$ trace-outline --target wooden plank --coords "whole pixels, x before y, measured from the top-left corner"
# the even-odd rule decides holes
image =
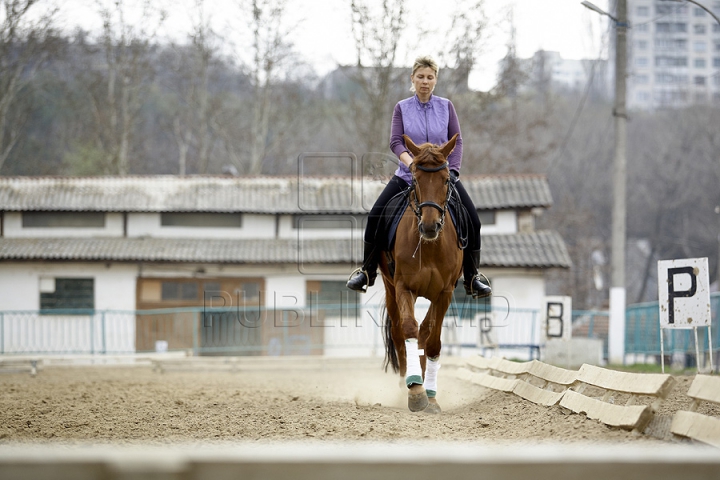
[[[499,358],[496,363],[492,366],[492,370],[508,375],[521,375],[528,372],[532,362],[515,362],[501,358]]]
[[[578,372],[558,367],[541,362],[534,359],[528,371],[528,373],[536,377],[556,384],[568,386],[576,381]]]
[[[696,375],[696,376],[688,391],[687,396],[699,400],[707,401],[720,404],[720,377],[704,375]]]
[[[648,406],[625,406],[609,404],[580,394],[571,390],[567,390],[560,401],[560,405],[571,410],[576,413],[585,413],[588,418],[599,420],[604,424],[629,430],[636,429],[642,431],[652,418],[652,409]]]
[[[473,369],[480,370],[486,370],[490,369],[490,359],[480,356],[475,356],[467,359],[467,365]]]
[[[521,382],[516,379],[506,379],[485,374],[481,374],[475,373],[472,378],[471,381],[476,384],[480,385],[484,387],[509,393],[512,393],[518,382]]]
[[[523,381],[521,381],[516,384],[513,393],[536,404],[549,407],[557,404],[561,399],[564,393],[565,392],[554,392],[542,389]]]
[[[720,418],[716,418],[704,415],[696,412],[678,411],[674,416],[671,425],[670,430],[673,434],[686,437],[720,448]]]
[[[585,364],[579,369],[576,380],[579,381],[613,391],[643,395],[657,396],[661,398],[666,398],[674,386],[675,382],[671,375],[666,374],[631,373],[614,371],[587,364]]]

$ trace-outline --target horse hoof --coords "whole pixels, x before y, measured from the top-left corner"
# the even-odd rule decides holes
[[[437,403],[428,403],[427,407],[424,409],[424,413],[431,414],[438,414],[442,413],[442,411],[440,407]]]
[[[429,404],[427,395],[424,389],[421,393],[413,394],[409,393],[408,398],[408,406],[409,410],[413,412],[417,412],[425,410]]]

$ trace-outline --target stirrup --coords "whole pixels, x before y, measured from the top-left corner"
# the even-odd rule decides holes
[[[359,267],[352,271],[350,275],[346,284],[346,287],[354,291],[359,291],[363,293],[366,293],[370,282],[370,278],[368,272],[361,267]],[[356,274],[360,274],[360,273],[364,274],[366,281],[364,285],[359,289],[354,288],[350,287],[350,282],[355,278]]]
[[[471,278],[469,282],[464,283],[465,290],[467,295],[471,295],[475,299],[480,298],[484,298],[488,297],[492,295],[492,289],[489,284],[489,280],[483,273],[478,273]],[[486,286],[488,290],[484,292],[477,291],[473,289],[473,283],[476,278],[481,284]],[[480,278],[481,274],[485,281],[484,285]]]

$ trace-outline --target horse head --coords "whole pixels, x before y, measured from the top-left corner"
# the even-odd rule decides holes
[[[418,230],[423,240],[432,241],[437,239],[444,223],[450,189],[449,183],[450,179],[447,158],[454,148],[458,137],[456,133],[450,140],[441,146],[437,146],[429,143],[415,145],[407,135],[403,135],[406,146],[415,158],[410,166],[413,180],[414,196],[414,201],[411,205],[418,220]]]

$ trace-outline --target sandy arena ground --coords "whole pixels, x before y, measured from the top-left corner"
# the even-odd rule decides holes
[[[438,400],[444,411],[440,416],[409,412],[406,407],[406,390],[399,387],[399,376],[381,371],[379,361],[362,360],[352,369],[335,366],[307,369],[266,368],[233,372],[208,370],[155,372],[148,366],[46,367],[33,377],[26,373],[0,373],[0,444],[23,442],[163,443],[207,441],[295,441],[305,439],[324,441],[410,441],[551,442],[658,443],[660,439],[608,427],[581,415],[565,413],[560,407],[540,407],[513,395],[488,390],[452,377],[449,367],[440,371]],[[680,376],[672,394],[659,413],[665,416],[689,407],[685,394],[693,378]],[[720,411],[705,408],[706,412],[720,417]]]

